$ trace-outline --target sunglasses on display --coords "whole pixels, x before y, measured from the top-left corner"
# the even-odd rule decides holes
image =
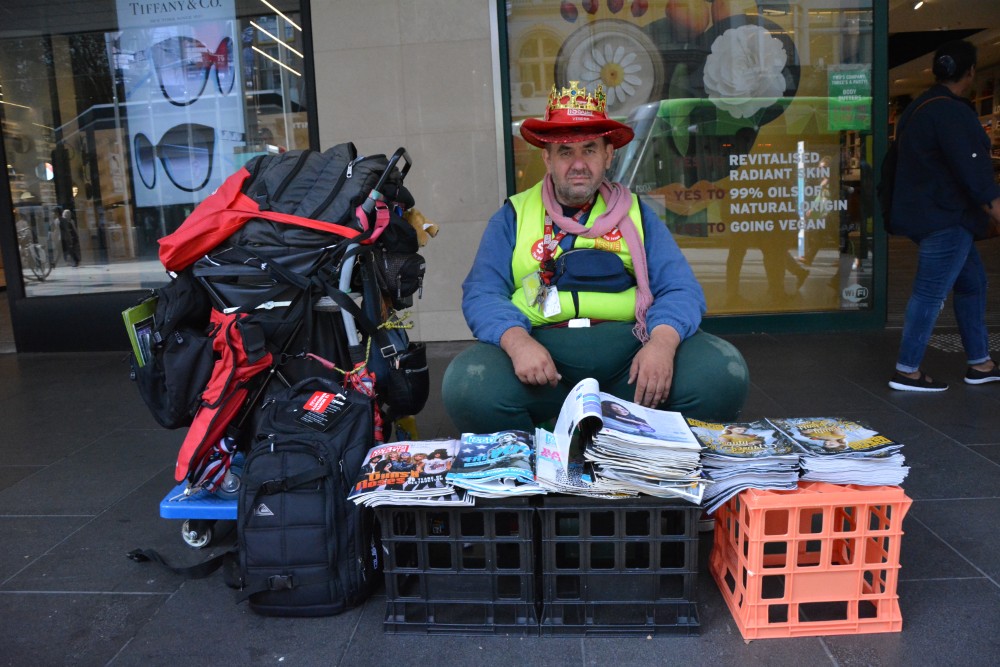
[[[177,36],[156,43],[150,49],[152,62],[163,94],[169,102],[177,106],[187,106],[195,102],[204,93],[213,65],[215,70],[215,79],[219,93],[226,96],[234,86],[236,73],[232,63],[233,41],[228,37],[223,38],[214,53],[202,42],[191,37]]]
[[[204,188],[208,182],[212,172],[215,138],[215,129],[204,125],[188,123],[175,126],[167,131],[155,146],[145,134],[137,133],[133,140],[134,151],[133,156],[138,174],[143,184],[150,190],[154,189],[157,175],[156,158],[159,159],[168,178],[176,187],[184,191],[193,192]]]

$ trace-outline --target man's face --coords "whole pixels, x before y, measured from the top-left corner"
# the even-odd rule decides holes
[[[562,144],[548,144],[542,155],[548,172],[552,177],[557,200],[567,206],[579,207],[589,202],[597,191],[612,160],[614,152],[613,146],[602,138],[588,141]]]

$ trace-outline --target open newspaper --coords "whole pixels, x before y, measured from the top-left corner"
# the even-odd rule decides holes
[[[766,420],[749,422],[711,423],[688,418],[687,423],[702,446],[703,473],[708,481],[703,503],[707,512],[712,513],[733,496],[748,488],[789,490],[797,487],[799,476],[799,455],[793,447],[791,441]]]
[[[443,440],[409,441],[381,444],[371,448],[348,496],[355,503],[371,506],[384,505],[473,505],[473,500],[461,489],[457,489],[447,482],[446,476],[453,464],[460,444],[457,439]]]
[[[902,451],[903,445],[872,429],[859,422],[835,417],[802,417],[798,418],[772,418],[767,420],[792,441],[792,446],[799,452],[802,471],[802,479],[837,484],[888,485],[893,486],[901,484],[909,472]]]
[[[525,431],[506,430],[488,434],[463,433],[455,459],[446,477],[448,483],[466,490],[471,495],[477,497],[502,497],[545,493],[545,489],[536,482],[533,467],[533,435]]]
[[[640,493],[663,497],[678,497],[697,504],[701,502],[705,485],[700,473],[700,445],[680,413],[650,409],[600,391],[598,382],[591,377],[578,383],[567,396],[559,415],[552,438],[562,465],[558,467],[550,457],[539,456],[536,473],[539,483],[559,492],[606,496],[634,495]],[[575,433],[589,468],[570,456],[570,445]],[[538,440],[548,440],[548,435],[541,433]]]

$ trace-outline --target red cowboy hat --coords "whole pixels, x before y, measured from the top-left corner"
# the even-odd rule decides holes
[[[570,81],[568,86],[558,92],[554,84],[550,93],[544,120],[534,118],[526,119],[520,127],[520,133],[528,143],[542,148],[551,143],[569,143],[587,141],[600,137],[606,137],[616,149],[628,144],[634,136],[633,130],[626,125],[608,118],[606,112],[606,96],[600,83],[592,96],[576,81]]]

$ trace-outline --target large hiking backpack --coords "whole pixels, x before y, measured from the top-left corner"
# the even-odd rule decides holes
[[[392,417],[404,415],[400,408],[421,408],[426,398],[426,364],[422,362],[422,346],[410,344],[404,328],[390,332],[377,328],[388,320],[390,309],[412,304],[411,295],[420,288],[424,266],[412,227],[401,216],[414,202],[402,182],[411,164],[403,148],[391,156],[358,157],[354,144],[341,144],[324,152],[296,151],[254,158],[197,207],[176,232],[160,240],[160,259],[168,270],[191,269],[211,297],[215,310],[238,321],[238,329],[255,334],[241,339],[261,343],[274,362],[247,369],[245,364],[260,358],[256,349],[219,356],[209,387],[224,386],[224,395],[212,390],[212,402],[199,410],[179,454],[174,477],[194,483],[223,435],[242,442],[239,430],[248,422],[244,404],[252,405],[266,391],[272,378],[279,377],[285,385],[329,371],[311,359],[318,356],[344,373],[371,359],[378,397],[392,397]],[[374,326],[363,329],[359,338],[329,295],[330,290],[364,293],[363,309]],[[416,387],[424,396],[406,401],[407,387]],[[392,346],[380,341],[391,336]],[[232,368],[231,359],[243,365]]]
[[[388,219],[388,203],[395,203],[405,210],[414,204],[412,196],[402,183],[410,164],[405,152],[399,151],[390,159],[382,155],[359,157],[353,143],[339,144],[324,152],[301,150],[256,157],[230,177],[211,195],[200,203],[176,231],[160,240],[160,260],[169,271],[180,271],[228,240],[250,220],[261,219],[315,230],[347,239],[372,243]],[[397,169],[398,157],[406,158],[405,167]],[[370,200],[370,207],[360,211]]]
[[[371,511],[346,500],[354,477],[372,443],[372,400],[322,377],[302,381],[266,401],[260,412],[256,434],[243,470],[237,529],[240,598],[248,599],[252,610],[264,615],[287,616],[319,616],[336,614],[364,602],[376,583],[380,560]]]

